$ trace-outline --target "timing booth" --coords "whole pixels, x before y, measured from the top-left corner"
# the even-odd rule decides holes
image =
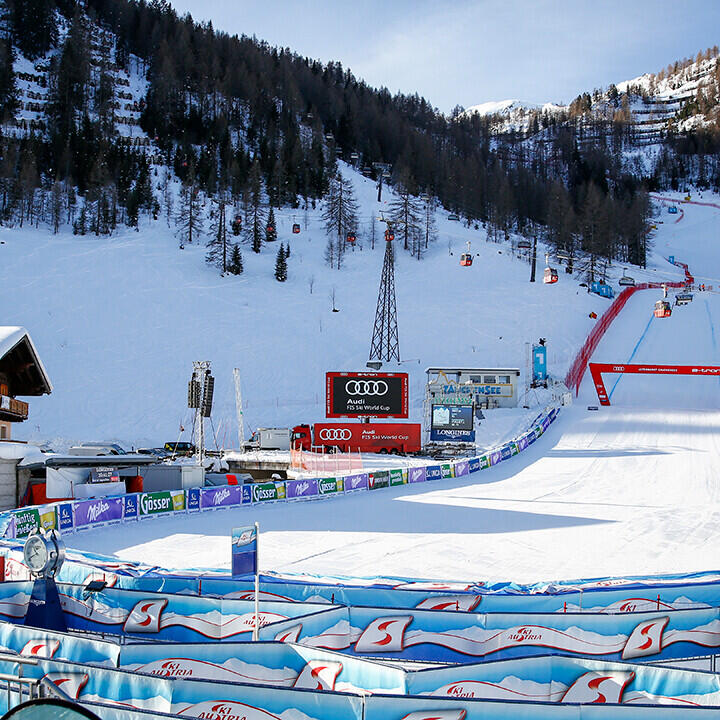
[[[495,368],[467,368],[431,367],[426,369],[425,426],[431,442],[475,442],[474,417],[481,417],[480,410],[501,407],[516,407],[518,402],[518,391],[519,369]]]
[[[141,470],[157,461],[153,456],[133,454],[105,456],[76,456],[64,455],[50,456],[45,460],[46,472],[46,492],[47,500],[79,498],[101,497],[139,491],[143,487],[135,487],[132,483],[140,483],[135,479],[141,476]]]
[[[494,401],[490,407],[516,407],[518,403],[518,384],[520,372],[518,368],[467,368],[431,367],[426,369],[426,399],[429,405],[464,405],[473,404],[486,407],[485,399],[490,398]]]

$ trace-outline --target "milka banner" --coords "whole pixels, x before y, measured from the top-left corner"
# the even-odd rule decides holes
[[[74,520],[76,528],[81,528],[96,524],[112,522],[120,522],[123,518],[123,512],[124,506],[123,499],[118,497],[92,499],[74,503]]]

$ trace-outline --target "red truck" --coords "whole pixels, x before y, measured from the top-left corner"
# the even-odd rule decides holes
[[[367,452],[399,454],[415,453],[421,451],[421,425],[417,423],[363,423],[338,422],[334,423],[317,423],[313,426],[302,424],[292,428],[291,444],[293,448],[309,451],[314,447],[322,447],[343,452]]]

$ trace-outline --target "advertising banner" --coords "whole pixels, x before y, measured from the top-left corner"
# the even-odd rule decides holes
[[[123,495],[123,501],[124,505],[123,512],[123,518],[126,520],[137,520],[138,516],[138,494]]]
[[[449,463],[445,463],[440,466],[441,468],[441,475],[442,479],[451,478],[453,477],[454,468],[452,464]]]
[[[293,499],[316,496],[319,494],[318,485],[318,480],[315,478],[306,478],[308,479],[294,480],[287,480],[285,484],[286,486],[286,495],[289,500]]]
[[[358,490],[368,490],[368,474],[366,473],[352,475],[345,476],[344,481],[345,492],[350,492]]]
[[[403,470],[398,468],[394,468],[389,471],[390,486],[394,486],[401,485],[406,483],[406,478],[404,477]]]
[[[404,418],[408,418],[408,373],[386,373],[364,372],[355,373],[327,372],[326,377],[326,417],[333,418],[366,416]]]
[[[285,499],[285,482],[267,482],[265,483],[252,484],[252,501],[256,502],[275,501]]]
[[[56,514],[54,506],[46,506],[40,508],[39,512],[40,514],[40,524],[43,529],[47,530],[56,528]]]
[[[40,515],[37,508],[30,508],[26,509],[15,511],[15,537],[19,538],[28,536],[32,532],[40,527]]]
[[[181,511],[185,509],[185,493],[181,490],[172,490],[140,494],[139,499],[139,515],[141,519],[164,513]]]
[[[200,496],[201,488],[196,487],[192,487],[187,489],[186,494],[186,505],[188,512],[194,512],[200,510]]]
[[[454,477],[458,477],[469,474],[469,464],[468,460],[462,460],[454,463]]]
[[[75,523],[76,527],[82,527],[102,523],[117,521],[121,521],[123,517],[123,498],[117,498],[109,497],[82,501],[74,503]]]
[[[440,465],[432,465],[430,466],[426,466],[426,480],[430,481],[433,480],[437,480],[442,478],[442,469]]]
[[[542,421],[541,425],[543,433],[544,432],[545,432],[550,424],[551,420],[549,416],[546,416]]]
[[[233,528],[232,533],[232,553],[231,558],[232,576],[236,576],[248,574],[255,574],[257,571],[257,527],[254,525],[237,528]]]
[[[430,440],[434,442],[464,442],[475,443],[475,430],[444,429],[431,429],[430,434]]]
[[[252,503],[252,490],[250,485],[245,484],[241,486],[242,496],[242,503],[243,505]]]
[[[426,478],[426,467],[412,467],[408,469],[408,483],[414,483],[425,482]]]
[[[501,454],[502,460],[506,460],[510,458],[512,455],[512,449],[510,445],[506,445],[501,448]]]
[[[389,487],[389,475],[388,471],[377,471],[379,472],[369,473],[369,489],[372,490]]]
[[[242,486],[224,486],[201,488],[199,495],[199,508],[202,510],[210,508],[225,507],[239,505],[242,503]]]
[[[57,517],[56,518],[56,527],[61,533],[66,532],[70,532],[74,529],[73,512],[73,507],[71,503],[57,504],[55,509]]]
[[[518,452],[520,452],[526,449],[528,445],[528,441],[527,436],[523,436],[518,440],[517,444]]]
[[[343,492],[343,477],[337,478],[327,478],[319,479],[317,483],[319,495],[325,495],[334,493]]]
[[[499,450],[493,450],[490,454],[490,464],[494,466],[500,462],[504,459],[503,453]]]

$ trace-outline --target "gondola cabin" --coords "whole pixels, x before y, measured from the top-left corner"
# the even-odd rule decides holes
[[[448,216],[448,220],[451,221],[459,221],[459,216],[455,214],[452,214]]]
[[[460,265],[464,267],[472,266],[473,262],[473,257],[471,253],[462,253],[460,260]]]
[[[520,240],[518,243],[518,249],[525,250],[531,249],[531,245],[530,241],[526,240]]]
[[[654,312],[654,316],[657,318],[661,318],[670,317],[672,313],[671,304],[666,300],[659,300],[655,303]]]
[[[232,232],[235,236],[239,235],[242,229],[242,216],[236,215],[232,222],[231,228]]]
[[[552,284],[558,282],[558,274],[556,269],[548,267],[546,267],[544,271],[543,282],[546,284]]]
[[[692,293],[680,293],[676,295],[675,304],[679,306],[685,305],[690,303],[693,299]]]
[[[356,241],[356,235],[352,233],[348,233],[346,238],[348,243],[352,245],[354,245]]]
[[[619,279],[618,284],[621,286],[626,286],[628,287],[635,286],[635,282],[633,278],[629,276],[624,275]]]
[[[385,241],[390,242],[394,241],[394,235],[392,231],[386,229],[385,234]]]
[[[292,229],[293,234],[299,234],[300,232],[300,226],[298,223],[294,223]]]
[[[671,214],[677,214],[678,212],[678,208],[675,206],[670,206],[668,209],[668,213]]]

